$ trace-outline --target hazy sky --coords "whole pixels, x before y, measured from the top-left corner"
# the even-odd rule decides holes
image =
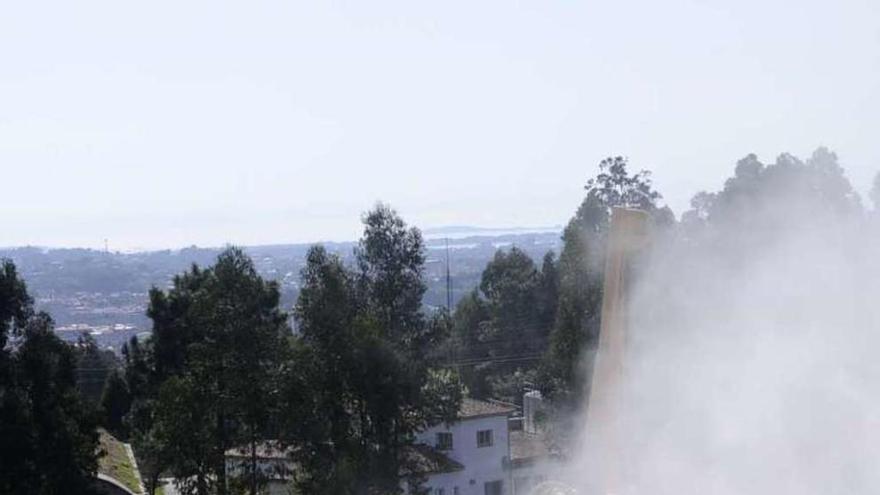
[[[695,191],[719,188],[738,158],[752,151],[769,162],[782,150],[805,156],[819,144],[834,148],[860,192],[880,166],[880,5],[875,1],[681,1],[369,2],[130,2],[114,0],[105,2],[3,2],[0,17],[0,245],[102,246],[104,237],[117,249],[285,242],[357,238],[360,213],[380,199],[390,202],[412,223],[425,227],[455,224],[496,226],[564,224],[579,203],[584,183],[604,155],[626,154],[636,167],[652,168],[659,189],[679,214]]]

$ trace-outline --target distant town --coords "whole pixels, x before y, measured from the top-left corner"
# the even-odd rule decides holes
[[[34,297],[37,308],[48,312],[55,319],[56,331],[63,340],[74,342],[83,332],[92,335],[100,347],[118,352],[123,344],[134,335],[146,336],[150,331],[150,321],[145,314],[148,296],[145,287],[168,288],[174,276],[194,264],[206,266],[214,262],[222,247],[191,247],[181,249],[134,252],[72,248],[54,248],[32,247],[0,248],[0,258],[9,258],[16,264]],[[538,262],[547,251],[559,252],[561,227],[492,229],[466,226],[425,229],[428,259],[425,265],[425,279],[427,286],[424,302],[429,308],[447,305],[446,269],[448,248],[451,299],[453,306],[469,291],[478,285],[482,271],[498,249],[516,245]],[[299,272],[304,265],[309,243],[249,246],[244,249],[252,257],[262,277],[280,282],[283,307],[290,308],[298,296]],[[338,254],[350,263],[356,242],[324,243],[328,250]]]

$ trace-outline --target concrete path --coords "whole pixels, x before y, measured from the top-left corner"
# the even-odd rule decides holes
[[[173,479],[169,478],[163,478],[159,480],[164,490],[164,495],[180,495],[179,491],[176,488],[173,482]]]

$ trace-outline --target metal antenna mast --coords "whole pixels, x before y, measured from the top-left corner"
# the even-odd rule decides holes
[[[450,257],[449,252],[449,240],[447,236],[445,240],[446,254],[446,287],[447,309],[447,316],[451,317],[452,296],[451,287]],[[453,337],[453,342],[455,344],[451,346],[451,362],[459,377],[460,375],[460,368],[458,358],[458,349],[459,343],[457,337]]]
[[[445,240],[446,246],[446,285],[447,307],[447,311],[451,314],[452,295],[451,290],[450,258],[449,253],[449,241],[448,236]]]

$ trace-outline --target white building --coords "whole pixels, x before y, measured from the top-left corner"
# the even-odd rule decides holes
[[[424,448],[433,450],[435,454],[447,457],[450,462],[435,462],[436,470],[427,476],[424,487],[429,489],[431,495],[527,495],[533,487],[554,475],[559,468],[559,462],[547,448],[540,430],[535,427],[534,413],[538,408],[533,393],[531,406],[526,418],[511,421],[510,415],[516,410],[506,405],[464,398],[459,415],[459,421],[448,425],[442,423],[417,434],[416,442]],[[530,431],[523,431],[523,423],[529,424]]]
[[[510,452],[508,418],[515,408],[503,405],[465,398],[462,403],[459,414],[459,420],[451,424],[439,424],[416,435],[416,443],[432,447],[436,451],[447,457],[461,468],[454,471],[430,473],[423,487],[430,489],[431,495],[507,495],[509,481],[507,466]]]

